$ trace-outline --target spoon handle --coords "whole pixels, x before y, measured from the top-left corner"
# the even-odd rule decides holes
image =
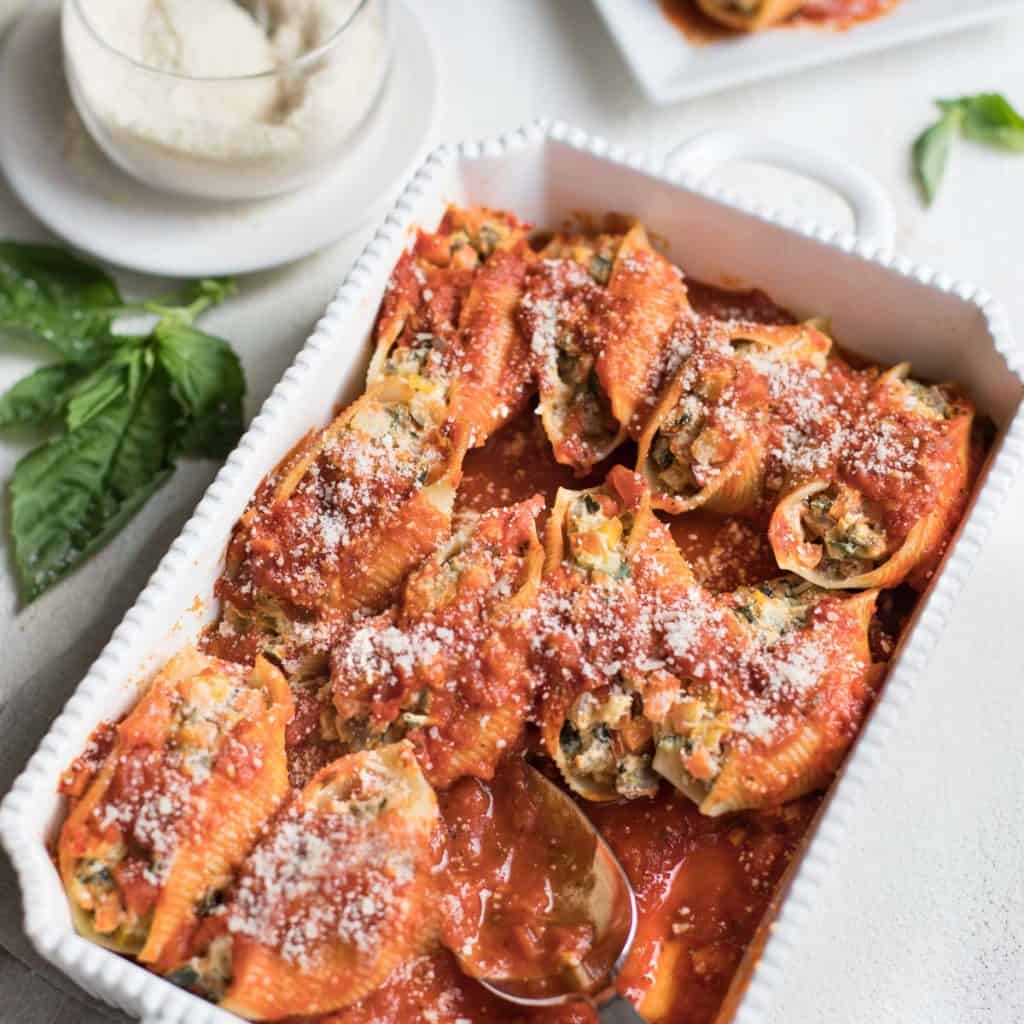
[[[598,1007],[598,1017],[601,1024],[644,1024],[644,1018],[640,1016],[633,1004],[621,995],[616,995]]]

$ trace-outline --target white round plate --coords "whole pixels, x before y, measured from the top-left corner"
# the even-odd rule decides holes
[[[78,248],[113,264],[157,275],[191,277],[246,273],[287,263],[319,250],[362,224],[389,202],[424,155],[433,132],[440,91],[439,66],[431,40],[409,5],[394,3],[394,64],[379,101],[338,167],[310,186],[280,197],[240,203],[222,203],[162,193],[140,183],[111,164],[90,139],[74,111],[62,72],[58,5],[48,3],[26,13],[12,29],[0,61],[0,165],[21,201],[49,228]]]

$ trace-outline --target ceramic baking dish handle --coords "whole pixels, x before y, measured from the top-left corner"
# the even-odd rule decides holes
[[[848,203],[853,213],[857,236],[889,250],[893,246],[895,217],[891,201],[881,184],[864,171],[836,156],[810,147],[736,132],[716,130],[699,135],[675,148],[669,155],[669,163],[674,170],[695,173],[702,179],[711,174],[715,167],[732,160],[749,160],[763,163],[787,170],[816,181],[836,192]]]

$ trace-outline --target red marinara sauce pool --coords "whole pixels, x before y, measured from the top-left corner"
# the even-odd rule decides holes
[[[564,904],[558,896],[585,886],[593,857],[593,842],[585,846],[567,840],[565,831],[552,828],[537,790],[526,776],[528,770],[519,756],[505,761],[490,784],[467,776],[439,796],[448,836],[448,857],[441,879],[446,901],[442,927],[445,942],[477,976],[495,979],[534,979],[549,976],[555,964],[574,965],[584,960],[594,944],[594,931],[583,909]]]
[[[819,803],[820,796],[807,797],[772,811],[747,812],[712,818],[701,815],[693,803],[665,785],[656,797],[647,800],[586,806],[588,814],[615,851],[635,888],[639,914],[637,938],[619,981],[619,990],[639,1004],[641,1014],[651,1024],[710,1024],[717,1013],[741,959]]]

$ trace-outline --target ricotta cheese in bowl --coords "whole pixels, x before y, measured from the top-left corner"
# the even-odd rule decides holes
[[[389,61],[388,0],[65,0],[62,19],[65,66],[74,103],[94,139],[113,161],[142,181],[166,190],[221,199],[253,198],[281,193],[305,184],[320,175],[339,155],[372,108],[386,77]]]

